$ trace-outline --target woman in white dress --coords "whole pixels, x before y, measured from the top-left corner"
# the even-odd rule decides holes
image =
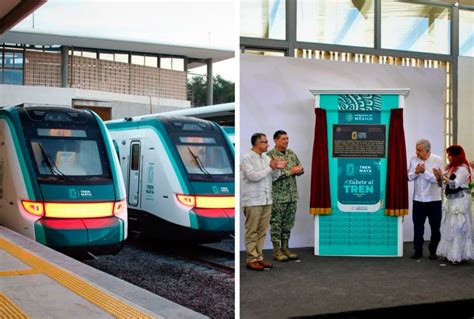
[[[441,235],[441,240],[437,248],[437,255],[445,258],[453,264],[457,264],[464,260],[474,259],[472,237],[471,198],[469,188],[469,184],[471,180],[471,171],[463,149],[460,145],[452,145],[447,150],[447,154],[449,161],[444,173],[439,169],[434,171],[435,176],[437,177],[439,182],[443,182],[445,191],[446,198],[443,204],[443,215],[440,229]]]

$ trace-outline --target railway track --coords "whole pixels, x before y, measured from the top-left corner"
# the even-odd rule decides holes
[[[207,267],[213,269],[229,274],[234,275],[235,271],[234,252],[217,248],[202,245],[198,245],[192,249],[186,249],[183,253],[178,252],[177,255],[182,257],[190,261]]]
[[[234,242],[216,244],[219,248],[200,245],[184,246],[139,240],[128,240],[120,253],[115,256],[101,256],[96,259],[90,259],[83,261],[87,264],[182,305],[214,318],[234,318],[234,304],[235,266],[233,250]]]
[[[152,254],[157,256],[161,255],[176,259],[198,265],[227,274],[234,276],[235,272],[235,260],[233,240],[226,245],[221,245],[221,243],[201,244],[189,245],[191,244],[181,245],[168,245],[164,246],[156,245],[152,243],[139,240],[130,241],[130,243],[145,254]]]
[[[234,246],[233,239],[226,244],[225,241],[220,243],[202,244],[170,245],[164,246],[154,245],[149,242],[135,242],[136,246],[146,251],[152,252],[155,254],[162,255],[205,267],[211,269],[227,274],[234,275],[235,273],[235,263]]]

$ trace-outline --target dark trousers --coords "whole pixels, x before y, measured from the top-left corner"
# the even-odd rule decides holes
[[[424,226],[426,218],[428,218],[431,230],[431,237],[429,247],[429,251],[431,255],[435,255],[438,244],[440,240],[440,225],[442,216],[441,207],[441,201],[423,202],[413,201],[413,212],[414,234],[414,248],[416,252],[422,252],[424,240],[423,236],[424,232]]]

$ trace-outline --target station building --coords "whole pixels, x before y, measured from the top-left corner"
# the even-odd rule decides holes
[[[28,32],[10,31],[0,36],[0,106],[15,105],[23,103],[66,106],[81,109],[85,108],[94,110],[102,119],[107,120],[174,110],[179,110],[191,107],[190,98],[192,93],[187,90],[188,71],[196,67],[207,65],[207,79],[212,83],[212,64],[233,57],[235,52],[223,50],[169,45],[151,43],[135,42]],[[208,104],[212,104],[212,84],[207,92]]]

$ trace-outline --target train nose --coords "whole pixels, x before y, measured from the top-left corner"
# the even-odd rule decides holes
[[[193,215],[197,229],[207,231],[230,232],[234,232],[235,210],[234,208],[193,208],[192,211]]]
[[[104,217],[102,218],[75,218],[69,219],[41,218],[35,222],[35,230],[36,240],[41,243],[50,247],[58,249],[76,248],[89,249],[111,246],[124,241],[124,221],[116,217]]]

